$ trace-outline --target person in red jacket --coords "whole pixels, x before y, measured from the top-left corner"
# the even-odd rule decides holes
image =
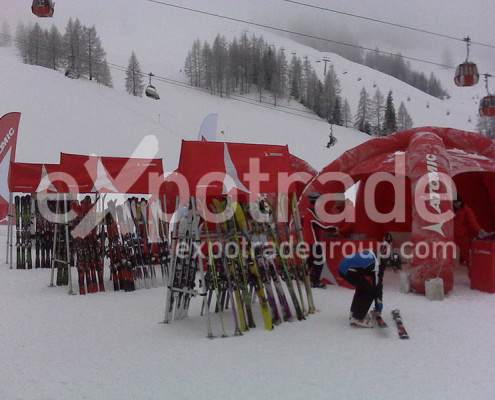
[[[463,264],[467,263],[469,259],[469,252],[472,239],[479,237],[484,237],[485,231],[481,228],[473,211],[469,206],[465,205],[461,198],[459,196],[454,203],[455,218],[454,219],[454,239],[460,250],[460,263]]]

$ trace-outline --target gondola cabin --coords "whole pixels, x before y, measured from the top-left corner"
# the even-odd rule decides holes
[[[478,71],[477,64],[470,62],[466,62],[461,64],[457,67],[455,76],[454,80],[455,84],[459,87],[467,87],[476,85],[479,81],[480,76]]]
[[[480,105],[480,116],[485,117],[495,117],[495,96],[493,95],[488,95],[481,100]]]
[[[146,96],[155,100],[160,100],[160,97],[156,88],[152,85],[148,85],[145,91]]]
[[[32,7],[32,11],[35,16],[42,18],[49,17],[53,17],[54,11],[54,7],[55,3],[51,0],[33,0]]]

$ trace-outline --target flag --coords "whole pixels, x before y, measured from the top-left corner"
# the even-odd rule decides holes
[[[21,113],[9,113],[0,118],[0,223],[5,223],[8,215],[9,196],[8,177],[9,177],[10,163],[15,161],[15,157],[17,138]]]
[[[198,141],[216,141],[218,126],[218,114],[212,113],[207,116],[202,123],[200,129],[198,137]]]

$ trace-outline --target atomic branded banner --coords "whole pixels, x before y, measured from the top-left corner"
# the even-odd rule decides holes
[[[18,131],[21,114],[15,112],[4,115],[0,120],[0,223],[5,223],[8,215],[8,208],[9,194],[8,179],[11,161],[15,161],[15,155]]]

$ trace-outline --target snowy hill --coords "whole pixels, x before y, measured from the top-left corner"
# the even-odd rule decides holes
[[[330,59],[341,83],[342,95],[348,99],[354,113],[357,106],[359,93],[364,86],[372,96],[376,85],[385,95],[389,90],[393,90],[396,107],[403,101],[408,109],[416,126],[434,125],[470,130],[475,130],[479,99],[485,91],[482,85],[468,89],[457,89],[452,82],[453,71],[440,70],[428,65],[415,65],[429,74],[431,70],[438,75],[453,97],[446,102],[432,97],[394,78],[331,53],[323,53],[271,32],[234,22],[175,9],[144,1],[137,6],[134,0],[120,0],[117,8],[113,2],[66,0],[58,4],[55,18],[48,20],[36,20],[46,27],[55,22],[62,31],[69,18],[77,16],[86,25],[95,24],[101,37],[110,62],[126,67],[131,50],[135,50],[144,70],[176,80],[184,81],[182,70],[187,52],[195,39],[212,41],[215,35],[219,33],[231,38],[245,32],[264,36],[267,42],[286,49],[287,54],[295,53],[301,57],[307,56],[313,63],[315,69],[323,77],[323,63],[316,62],[326,56]],[[285,138],[291,138],[290,132],[284,132],[285,125],[268,123],[262,127],[252,126],[250,130],[261,136],[250,138],[251,132],[241,132],[235,124],[228,120],[228,113],[223,111],[224,104],[232,103],[214,99],[207,101],[201,100],[202,107],[190,107],[190,112],[182,108],[182,104],[196,104],[188,102],[181,103],[179,99],[189,97],[187,89],[178,89],[162,82],[155,82],[164,100],[160,105],[150,105],[148,101],[139,106],[140,101],[121,100],[142,114],[140,124],[144,127],[153,120],[157,121],[160,113],[162,125],[181,136],[194,137],[199,123],[208,112],[219,112],[224,120],[224,128],[233,135],[226,140],[266,141],[280,143],[289,143],[290,139],[280,140],[272,136],[279,134]],[[180,4],[207,10],[218,10],[223,0],[215,0],[210,5],[187,1]],[[122,71],[111,69],[116,88],[122,90],[124,79]],[[321,155],[325,161],[321,160],[316,147],[310,147],[318,153],[311,158],[317,167],[325,163],[329,156],[325,151]],[[318,132],[326,131],[323,124],[323,130],[313,129],[302,132],[310,132],[319,138],[314,142],[318,148],[325,140]],[[248,5],[239,4],[234,16],[246,16]],[[182,114],[188,122],[182,126],[172,119],[167,112],[177,118]],[[114,102],[113,96],[101,90],[98,97],[107,96],[106,102]],[[194,98],[207,98],[192,91]],[[50,81],[50,85],[56,92],[57,86]],[[34,21],[27,14],[25,21]],[[280,133],[274,130],[275,125],[279,127]],[[298,153],[298,149],[291,145],[292,150]],[[43,93],[50,93],[45,86]],[[293,101],[290,107],[298,107]],[[167,152],[168,159],[174,156]],[[296,124],[299,132],[302,127]],[[22,85],[18,76],[17,83]],[[17,5],[19,11],[23,5]]]
[[[0,49],[0,100],[4,112],[19,110],[22,114],[17,156],[17,161],[32,162],[58,162],[59,152],[88,153],[122,156],[129,155],[145,135],[156,135],[160,146],[159,156],[164,158],[166,169],[171,170],[177,166],[181,139],[196,140],[202,119],[211,112],[220,113],[220,129],[225,131],[224,140],[255,143],[288,144],[293,153],[311,162],[316,168],[320,168],[347,149],[361,143],[369,137],[352,129],[338,128],[335,133],[339,144],[330,150],[325,147],[328,137],[328,124],[302,110],[297,112],[263,106],[245,99],[237,101],[216,97],[188,87],[168,86],[161,88],[162,101],[157,102],[144,98],[134,98],[117,89],[109,89],[85,80],[74,81],[65,78],[62,74],[43,68],[21,64],[10,50]]]

